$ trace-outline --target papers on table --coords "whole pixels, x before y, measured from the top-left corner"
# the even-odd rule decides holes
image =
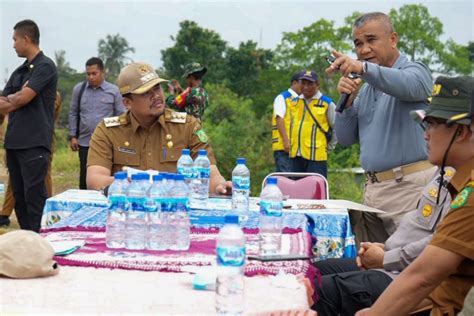
[[[85,241],[50,241],[55,253],[55,256],[64,256],[68,255],[72,253],[84,245],[85,245]]]

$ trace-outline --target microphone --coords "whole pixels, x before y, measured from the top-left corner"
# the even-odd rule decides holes
[[[338,113],[342,113],[346,107],[347,103],[348,100],[351,94],[343,93],[342,92],[340,98],[338,101],[336,106],[336,110]],[[330,56],[326,58],[326,59],[330,65],[331,64],[337,59],[334,56],[330,55]],[[361,77],[356,73],[350,73],[347,78],[354,79]]]

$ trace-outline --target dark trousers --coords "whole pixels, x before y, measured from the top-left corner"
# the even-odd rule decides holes
[[[275,165],[276,169],[274,170],[277,172],[290,172],[290,161],[289,154],[286,152],[282,150],[278,151],[274,151],[274,155]]]
[[[392,278],[383,272],[375,270],[359,270],[354,259],[329,259],[313,263],[320,270],[322,277],[321,287],[316,285],[318,297],[318,301],[311,307],[318,312],[318,315],[329,316],[344,315],[351,316],[361,309],[371,306],[388,286],[392,282]]]
[[[307,172],[318,173],[322,175],[327,179],[327,161],[314,161],[305,159],[301,157],[297,157],[293,158],[290,158],[290,166],[291,172]]]
[[[87,147],[79,146],[79,152],[78,150],[79,155],[80,165],[80,171],[79,188],[84,190],[87,189],[86,179],[87,171],[87,159],[89,147]]]
[[[45,183],[45,179],[48,169],[48,165],[50,153],[49,150],[43,147],[36,147],[34,148],[15,150],[7,149],[7,165],[13,193],[15,200],[15,211],[19,224],[22,229],[39,232],[41,225],[41,219],[45,202],[48,196]]]

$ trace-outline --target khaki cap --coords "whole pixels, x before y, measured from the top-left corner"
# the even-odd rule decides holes
[[[59,272],[57,263],[53,261],[54,251],[49,242],[44,239],[38,234],[34,232],[25,230],[16,230],[0,236],[0,274],[12,278],[32,278],[55,275]]]
[[[129,93],[136,94],[141,94],[145,93],[158,84],[163,82],[167,82],[168,80],[159,77],[155,71],[150,65],[145,63],[138,62],[136,63],[132,63],[124,67],[121,71],[118,77],[118,84],[121,94],[124,95]]]

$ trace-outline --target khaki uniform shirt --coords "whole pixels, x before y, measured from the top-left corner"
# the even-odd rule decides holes
[[[193,117],[184,113],[178,113],[166,108],[164,114],[160,116],[152,126],[147,129],[141,126],[129,110],[120,116],[104,119],[96,128],[91,139],[87,162],[88,166],[97,165],[110,169],[112,174],[128,166],[138,169],[145,170],[151,169],[166,172],[176,172],[176,164],[181,155],[181,150],[188,147],[194,160],[197,156],[199,149],[206,149],[211,163],[215,165],[216,161],[211,147],[208,143],[207,137],[198,121]]]
[[[438,227],[430,244],[434,246],[448,250],[464,257],[456,272],[450,276],[444,281],[431,293],[430,298],[434,303],[433,315],[442,315],[443,312],[451,314],[462,309],[464,300],[468,292],[474,284],[474,195],[472,191],[474,190],[474,158],[472,158],[458,170],[448,186],[454,199],[451,205],[451,209]]]
[[[451,203],[451,198],[447,189],[447,184],[455,174],[455,169],[447,167],[443,179],[443,184],[441,188],[441,192],[438,192],[439,184],[441,177],[437,171],[436,175],[424,188],[416,210],[410,212],[404,215],[395,233],[390,236],[385,243],[385,251],[383,263],[384,267],[384,272],[400,272],[416,259],[430,242],[437,225],[449,211]],[[436,204],[438,195],[440,195],[439,204]],[[392,277],[395,275],[389,273]]]

